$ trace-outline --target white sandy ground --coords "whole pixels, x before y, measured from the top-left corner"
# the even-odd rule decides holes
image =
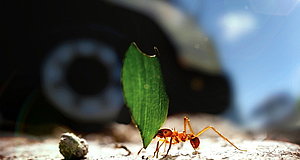
[[[262,140],[267,138],[264,133],[259,136],[249,134],[236,126],[225,120],[215,116],[199,114],[201,115],[190,115],[191,123],[195,132],[196,132],[209,125],[216,128],[236,145],[242,149],[248,150],[247,152],[243,152],[236,149],[221,138],[217,134],[210,130],[200,136],[200,147],[198,152],[194,152],[189,142],[173,145],[168,156],[163,159],[168,160],[225,160],[296,160],[300,160],[300,146],[295,144],[278,141]],[[142,146],[138,130],[131,125],[112,124],[110,129],[105,133],[99,133],[89,134],[84,136],[89,144],[89,151],[86,157],[87,160],[112,160],[153,159],[157,159],[152,156],[156,145],[155,141],[151,143],[147,149],[142,151],[139,156],[137,153]],[[59,152],[59,147],[58,147],[60,136],[63,132],[70,131],[65,129],[58,129],[48,138],[28,137],[0,136],[0,160],[17,159],[39,159],[43,160],[50,159],[63,159],[63,157]],[[183,125],[183,119],[184,115],[178,115],[169,117],[164,127],[175,128],[179,131],[182,131]],[[123,145],[132,153],[127,157],[128,152],[123,148],[116,148],[116,145]],[[158,159],[162,159],[164,155],[162,146]]]
[[[196,160],[219,160],[223,159],[238,160],[286,160],[295,160],[300,159],[300,148],[298,145],[284,142],[272,141],[247,141],[231,140],[238,146],[243,149],[247,149],[247,152],[237,150],[220,138],[216,139],[202,139],[198,153],[195,153],[189,143],[173,145],[168,156],[163,159],[170,160],[187,160],[191,159]],[[10,145],[12,139],[8,142],[1,140],[0,144],[2,149],[0,151],[0,159],[63,159],[63,156],[59,153],[58,144],[58,140],[54,139],[49,139],[39,142],[33,142]],[[141,152],[140,155],[137,155],[138,150],[141,148],[141,144],[131,143],[125,143],[119,144],[127,147],[132,153],[127,157],[128,151],[122,148],[115,148],[116,144],[101,144],[97,141],[88,141],[89,145],[89,152],[86,156],[88,160],[106,160],[119,159],[123,160],[142,159],[157,159],[152,156],[155,148],[155,143],[151,143],[147,150]],[[162,159],[164,154],[162,152],[158,159]],[[7,147],[2,146],[7,145]]]

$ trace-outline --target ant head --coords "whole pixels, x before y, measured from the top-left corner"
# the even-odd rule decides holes
[[[173,133],[171,129],[160,129],[155,136],[156,136],[160,138],[171,137]]]
[[[198,137],[193,137],[195,138],[190,139],[190,142],[193,148],[196,149],[197,149],[200,143],[200,141]]]

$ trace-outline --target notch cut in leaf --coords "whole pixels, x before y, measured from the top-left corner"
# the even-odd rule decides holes
[[[149,56],[142,52],[140,50],[135,43],[132,43],[126,53],[122,69],[122,76],[123,92],[126,104],[130,110],[132,119],[137,126],[140,132],[143,142],[143,147],[147,148],[151,141],[166,119],[168,110],[169,100],[164,87],[163,79],[158,58],[155,56]]]

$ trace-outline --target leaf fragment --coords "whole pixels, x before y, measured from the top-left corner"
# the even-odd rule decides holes
[[[163,79],[158,58],[155,56],[149,56],[142,52],[140,50],[135,43],[132,43],[126,53],[122,69],[122,76],[123,92],[126,104],[129,108],[131,112],[132,119],[137,126],[140,132],[143,142],[143,147],[147,148],[151,141],[166,119],[168,110],[169,100],[164,86]]]

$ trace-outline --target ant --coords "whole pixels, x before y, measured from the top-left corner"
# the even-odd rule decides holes
[[[247,151],[245,150],[240,149],[230,141],[229,140],[229,139],[224,136],[218,131],[213,127],[211,126],[206,127],[200,131],[196,134],[194,132],[191,126],[189,118],[188,119],[185,115],[184,120],[184,128],[183,132],[179,132],[174,129],[160,129],[154,137],[155,138],[157,137],[161,139],[157,142],[155,153],[154,151],[154,157],[158,158],[158,153],[160,148],[164,143],[169,145],[166,155],[162,158],[165,158],[168,154],[171,148],[172,144],[176,144],[180,142],[183,142],[190,141],[191,146],[193,147],[195,151],[199,147],[200,143],[200,141],[198,137],[203,133],[209,129],[211,129],[215,132],[221,137],[237,149],[241,151]],[[188,131],[186,129],[187,125],[191,133],[190,133],[185,132]],[[160,142],[160,141],[162,141],[161,145]]]

